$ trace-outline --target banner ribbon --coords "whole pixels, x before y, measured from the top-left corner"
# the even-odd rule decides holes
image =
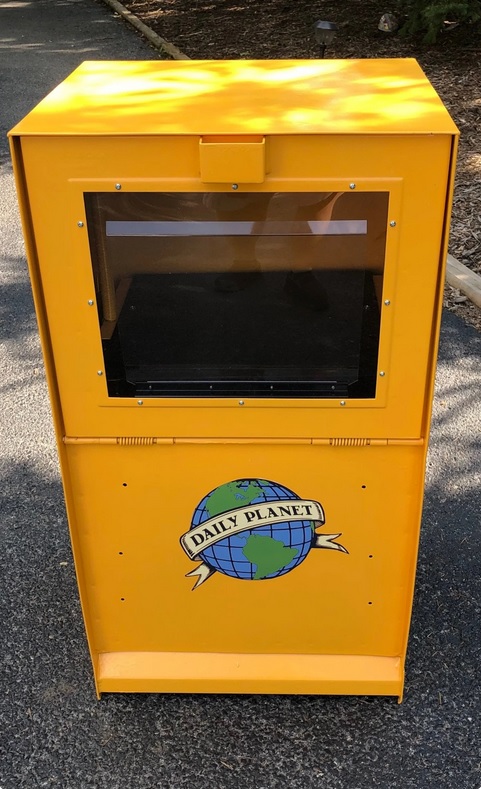
[[[258,504],[234,509],[207,520],[191,529],[181,537],[180,542],[188,557],[193,560],[207,548],[227,537],[264,526],[270,526],[291,521],[312,521],[314,530],[325,523],[324,511],[318,501],[299,499],[289,499]],[[336,534],[313,534],[312,549],[330,549],[348,553],[344,547],[335,541],[342,533]],[[185,577],[198,577],[193,589],[197,588],[217,571],[202,561],[197,567],[188,573]]]
[[[185,533],[180,540],[182,546],[190,559],[194,559],[200,553],[220,540],[247,530],[251,530],[262,526],[273,525],[289,521],[312,521],[322,525],[325,519],[323,510],[319,502],[309,500],[289,499],[236,508],[221,514],[207,520]]]

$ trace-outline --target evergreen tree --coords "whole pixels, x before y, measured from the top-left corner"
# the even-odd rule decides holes
[[[407,14],[407,19],[402,29],[403,34],[412,35],[420,32],[424,32],[424,40],[428,43],[434,43],[445,21],[472,23],[478,22],[481,18],[481,0],[400,0],[399,4],[402,11]]]

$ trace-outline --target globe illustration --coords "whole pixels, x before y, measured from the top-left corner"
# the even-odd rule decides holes
[[[276,578],[289,572],[303,562],[310,550],[315,539],[314,531],[316,524],[314,520],[287,520],[268,525],[263,525],[228,536],[205,548],[197,557],[212,569],[231,577],[248,580],[260,580]],[[294,492],[279,484],[267,480],[250,478],[234,480],[217,487],[201,500],[194,512],[191,527],[193,529],[212,518],[242,507],[273,502],[295,501],[299,498]]]

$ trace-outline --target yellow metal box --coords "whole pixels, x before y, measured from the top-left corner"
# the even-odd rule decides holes
[[[35,302],[46,363],[80,594],[98,691],[146,691],[401,694],[415,572],[457,136],[457,129],[414,60],[322,61],[86,62],[34,109],[10,134]]]

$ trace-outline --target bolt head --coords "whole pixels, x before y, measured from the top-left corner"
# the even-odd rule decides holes
[[[83,221],[78,221],[77,224],[78,227],[81,228],[85,225],[84,224]]]
[[[349,186],[350,189],[352,190],[356,189],[356,184],[354,183],[350,183]]]
[[[238,188],[238,184],[234,184],[236,183],[232,184],[232,188],[233,190],[237,190]]]
[[[346,405],[346,401],[342,400],[340,402],[340,406],[344,406]]]
[[[396,227],[396,223],[397,225],[396,221],[392,220],[391,222],[390,220],[390,226],[392,227]]]
[[[103,371],[102,370],[98,370],[97,373],[98,376],[102,376],[103,375]]]
[[[391,301],[389,299],[385,299],[384,302],[385,306],[389,306],[391,303]]]
[[[138,400],[137,402],[139,406],[142,406],[143,404],[143,400]]]
[[[116,183],[115,185],[115,189],[117,190],[121,190],[122,187],[120,183]]]
[[[239,400],[239,405],[242,406],[244,405],[244,401],[243,400]]]
[[[95,305],[94,304],[94,301],[91,299],[88,300],[88,305],[91,306]]]
[[[387,374],[383,371],[380,371],[379,375],[381,376],[379,377],[383,377]]]

